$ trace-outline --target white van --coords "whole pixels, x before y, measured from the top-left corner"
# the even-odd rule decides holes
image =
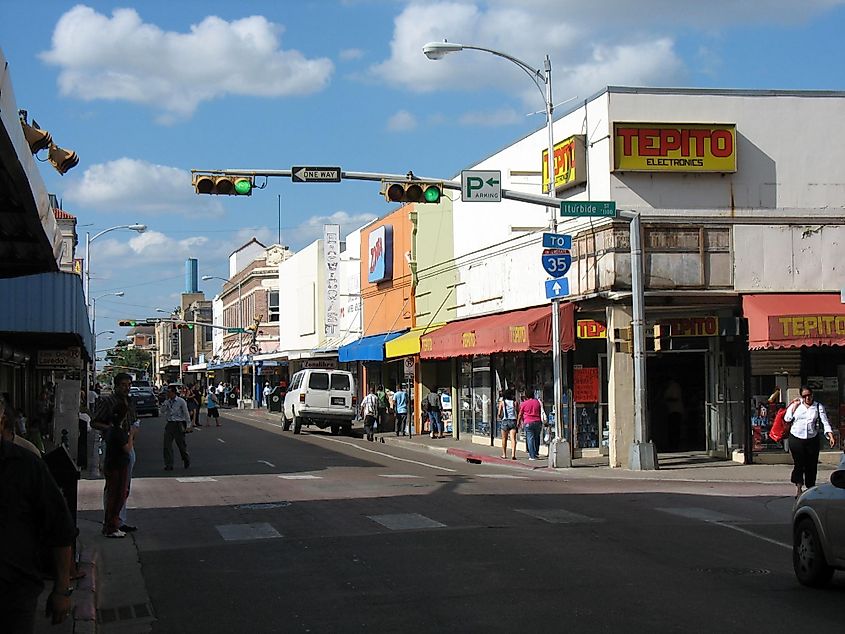
[[[330,427],[333,434],[337,435],[341,429],[348,435],[351,431],[357,403],[353,376],[350,372],[342,370],[304,369],[294,374],[285,397],[281,415],[283,430],[288,432],[292,422],[295,434],[300,433],[302,425],[315,425],[321,429]]]

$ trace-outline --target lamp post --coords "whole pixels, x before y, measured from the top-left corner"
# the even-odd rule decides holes
[[[90,284],[90,243],[94,241],[103,235],[112,231],[121,229],[125,229],[141,233],[146,232],[147,225],[135,223],[111,227],[100,232],[91,237],[89,232],[86,232],[86,243],[84,269],[84,293],[87,304],[90,310],[90,298],[89,294]]]
[[[536,69],[522,60],[500,51],[488,48],[442,41],[444,42],[430,42],[423,47],[423,52],[430,60],[438,60],[450,53],[466,50],[474,50],[486,52],[503,58],[515,64],[529,76],[542,95],[546,117],[548,152],[547,161],[548,183],[547,192],[550,198],[555,198],[554,142],[553,123],[552,75],[550,58],[546,54],[543,70]],[[555,436],[554,445],[550,447],[549,458],[551,466],[562,467],[571,466],[572,457],[570,444],[564,440],[562,410],[563,393],[561,372],[560,325],[560,298],[552,299],[551,314],[554,396]],[[557,217],[558,207],[549,206],[549,227],[552,232],[556,232],[558,224]]]
[[[239,357],[238,361],[239,373],[239,391],[238,408],[243,409],[243,333],[238,331],[239,351]],[[238,281],[238,328],[243,331],[242,304],[242,279]],[[200,279],[207,281],[214,279],[222,281],[227,284],[232,283],[228,279],[217,276],[205,275]],[[253,373],[253,389],[255,389],[255,376]]]
[[[96,351],[98,333],[96,333],[96,304],[97,300],[107,297],[113,296],[116,297],[122,297],[125,295],[124,291],[119,291],[115,292],[107,293],[91,299],[91,308],[92,330],[94,334],[94,347]],[[114,335],[114,330],[110,330],[99,333],[100,334],[110,333]],[[94,373],[96,376],[96,359],[94,362]]]

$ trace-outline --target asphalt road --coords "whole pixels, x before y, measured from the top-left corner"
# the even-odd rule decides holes
[[[745,483],[647,482],[627,480],[569,479],[557,472],[469,464],[431,454],[316,431],[296,436],[264,421],[234,422],[223,411],[223,427],[204,428],[188,436],[191,469],[163,472],[160,419],[143,419],[130,507],[130,522],[140,527],[134,537],[144,584],[156,619],[146,629],[160,633],[222,632],[523,632],[746,632],[841,631],[845,575],[838,575],[829,589],[812,591],[798,585],[792,574],[789,525],[790,498],[772,496],[770,487]],[[99,518],[99,487],[80,488],[81,517]],[[135,631],[128,622],[103,631]]]

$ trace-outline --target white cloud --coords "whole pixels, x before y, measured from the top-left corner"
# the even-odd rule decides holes
[[[340,51],[339,56],[340,59],[346,61],[356,60],[362,58],[364,55],[364,51],[360,49],[354,48],[348,48]]]
[[[398,132],[408,131],[417,127],[417,121],[413,114],[401,109],[389,118],[387,124],[387,128],[389,131]]]
[[[533,69],[542,70],[544,57],[548,54],[552,62],[555,101],[577,96],[584,99],[605,85],[682,85],[689,72],[675,41],[681,30],[710,34],[748,24],[789,23],[795,15],[795,3],[790,0],[761,0],[743,3],[727,0],[693,3],[674,0],[594,0],[478,0],[474,2],[414,0],[395,17],[389,58],[370,67],[369,75],[419,93],[444,88],[467,90],[494,88],[520,96],[528,109],[537,109],[542,97],[516,65],[484,52],[469,50],[451,54],[438,61],[428,60],[421,51],[426,42],[444,40],[499,50],[522,60]],[[801,20],[843,4],[845,0],[810,0],[801,4]],[[688,64],[698,63],[694,56]]]
[[[284,27],[272,23],[262,16],[252,16],[228,22],[216,16],[208,16],[185,33],[166,31],[153,24],[145,23],[134,9],[115,9],[109,17],[83,5],[76,5],[60,18],[54,30],[51,49],[41,54],[43,61],[60,67],[59,86],[61,94],[88,101],[99,100],[128,101],[148,106],[161,112],[160,120],[165,122],[191,116],[201,102],[229,95],[275,97],[308,94],[324,89],[333,71],[333,63],[327,58],[308,59],[299,51],[282,49],[279,40]]]
[[[193,215],[199,212],[205,216],[219,217],[224,213],[221,201],[209,196],[197,196],[192,186],[190,172],[179,168],[154,164],[145,161],[123,157],[106,163],[92,165],[79,177],[70,180],[64,194],[65,199],[77,206],[97,211],[115,211],[148,214],[176,214]]]
[[[342,236],[378,218],[375,214],[367,213],[351,214],[345,211],[338,211],[324,216],[312,216],[295,228],[283,232],[283,242],[292,246],[295,250],[307,245],[314,241],[323,237],[323,229],[325,224],[340,224]]]
[[[525,117],[509,107],[493,111],[481,112],[468,112],[461,116],[459,121],[462,125],[491,127],[518,124],[524,121]]]

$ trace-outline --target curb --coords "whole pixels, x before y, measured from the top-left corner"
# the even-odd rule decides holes
[[[73,614],[74,622],[74,632],[79,634],[92,632],[96,632],[96,620],[97,616],[96,605],[96,551],[90,547],[83,547],[78,565],[78,570],[85,573],[84,577],[78,580],[76,586]]]
[[[454,456],[465,460],[470,463],[485,463],[496,464],[502,466],[516,467],[533,470],[543,468],[545,468],[545,464],[536,466],[525,464],[518,460],[512,460],[499,457],[457,448],[446,448],[446,455]]]

